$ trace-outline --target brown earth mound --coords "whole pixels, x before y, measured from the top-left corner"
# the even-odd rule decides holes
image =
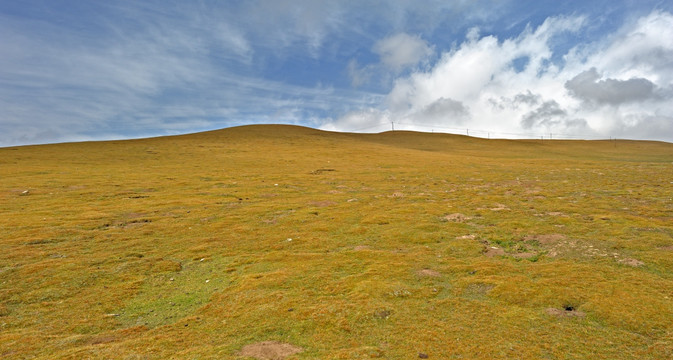
[[[459,213],[453,213],[455,214],[451,214],[444,216],[444,219],[447,221],[461,223],[467,220],[470,220],[471,218]]]
[[[417,272],[417,274],[421,276],[436,277],[440,277],[441,275],[442,274],[434,270],[428,269],[423,269]]]
[[[559,317],[577,317],[582,318],[586,316],[587,315],[583,312],[575,309],[564,309],[552,308],[548,308],[544,311],[549,315]]]
[[[262,360],[282,360],[289,356],[303,351],[304,350],[300,347],[285,343],[281,343],[274,341],[265,341],[260,343],[250,344],[245,346],[241,349],[240,354],[242,356],[251,357]]]

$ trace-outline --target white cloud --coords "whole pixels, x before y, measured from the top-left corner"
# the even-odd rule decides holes
[[[536,28],[528,27],[517,36],[505,39],[479,35],[479,29],[471,29],[462,43],[442,54],[429,70],[419,70],[396,80],[384,103],[374,111],[351,112],[343,119],[333,120],[331,127],[362,127],[387,120],[408,124],[408,129],[423,130],[444,128],[451,129],[461,124],[486,132],[504,134],[555,134],[582,137],[637,137],[673,141],[671,118],[673,106],[670,100],[673,87],[673,14],[656,11],[631,23],[625,24],[619,31],[593,43],[582,43],[559,55],[555,41],[562,34],[580,31],[587,21],[582,16],[550,17]],[[447,109],[463,109],[457,112],[435,111],[441,103],[448,105]]]
[[[433,49],[419,36],[414,36],[404,33],[400,33],[383,39],[375,43],[372,50],[380,56],[381,63],[387,67],[397,72],[407,67],[411,67],[426,59],[433,53]]]

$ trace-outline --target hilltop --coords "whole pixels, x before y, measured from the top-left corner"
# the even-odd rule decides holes
[[[277,358],[297,359],[414,358],[552,359],[561,358],[623,359],[673,358],[673,143],[635,141],[490,140],[454,135],[397,131],[378,134],[334,133],[286,125],[254,125],[187,135],[136,140],[76,143],[0,148],[0,357],[50,359],[164,358],[247,359],[277,350]]]

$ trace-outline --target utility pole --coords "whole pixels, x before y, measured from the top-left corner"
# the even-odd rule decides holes
[[[394,123],[392,120],[391,123],[392,131],[394,131]]]
[[[468,137],[469,135],[469,129],[466,129],[466,133]]]

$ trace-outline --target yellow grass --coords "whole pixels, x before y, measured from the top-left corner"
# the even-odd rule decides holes
[[[244,359],[240,352],[245,345],[266,341],[289,343],[304,350],[287,359],[412,359],[426,353],[430,359],[667,359],[673,356],[673,144],[629,141],[531,141],[485,140],[452,135],[397,132],[370,135],[330,133],[292,126],[249,126],[191,135],[138,140],[0,148],[0,357],[50,359]]]

